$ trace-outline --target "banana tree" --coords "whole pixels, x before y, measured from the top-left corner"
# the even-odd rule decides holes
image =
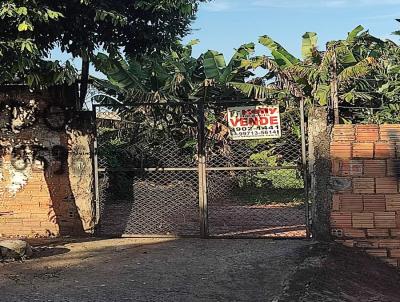
[[[223,54],[219,52],[211,50],[208,51],[201,56],[202,66],[204,74],[207,79],[212,79],[220,85],[226,85],[230,82],[234,80],[243,82],[246,78],[252,75],[250,71],[242,67],[242,61],[248,59],[254,52],[255,46],[254,43],[245,44],[239,47],[227,65]]]
[[[378,67],[374,79],[374,88],[377,94],[373,106],[370,107],[378,108],[378,110],[366,110],[361,112],[360,117],[365,121],[375,123],[397,123],[400,119],[398,108],[400,103],[400,47],[394,42],[386,39],[381,45],[380,51],[382,55],[378,60]]]
[[[192,41],[188,45],[184,46],[177,45],[177,49],[153,55],[140,58],[134,58],[132,57],[124,58],[119,54],[108,55],[101,53],[97,55],[94,62],[97,69],[107,76],[107,80],[102,80],[97,78],[93,78],[93,82],[96,88],[107,93],[115,93],[123,103],[138,102],[159,102],[169,100],[173,101],[186,100],[190,98],[195,92],[197,60],[192,57],[192,48],[198,41]]]
[[[222,53],[212,50],[206,52],[196,59],[192,57],[192,47],[199,41],[194,41],[185,46],[178,47],[178,50],[172,50],[156,56],[146,57],[141,59],[129,58],[125,59],[119,54],[112,55],[98,54],[95,61],[96,68],[107,76],[107,80],[93,79],[94,85],[99,89],[106,92],[114,91],[126,102],[127,96],[135,96],[136,100],[155,101],[161,102],[197,99],[203,96],[204,82],[210,83],[209,98],[213,100],[220,99],[230,99],[243,96],[238,90],[233,88],[236,84],[252,87],[252,83],[245,83],[245,80],[253,75],[250,66],[246,66],[243,62],[249,60],[254,51],[254,43],[245,44],[238,48],[227,64]]]
[[[209,50],[198,58],[192,57],[192,47],[199,42],[194,41],[185,46],[179,45],[173,50],[149,57],[141,58],[124,58],[118,54],[107,55],[102,53],[98,54],[94,62],[97,69],[107,75],[107,80],[93,78],[93,83],[95,87],[106,94],[114,94],[120,102],[126,105],[145,102],[166,102],[196,101],[207,96],[207,102],[221,100],[229,100],[243,97],[243,94],[233,85],[251,86],[251,83],[245,83],[245,79],[253,75],[248,67],[244,66],[243,61],[248,60],[254,51],[254,43],[245,44],[238,48],[230,60],[226,63],[224,55],[216,51]],[[176,126],[183,127],[182,123],[195,123],[193,118],[188,121],[180,106],[165,106],[156,113],[158,117],[163,116],[165,121],[168,117]],[[96,100],[105,103],[114,101],[102,95]],[[207,82],[207,95],[204,90]],[[191,118],[196,114],[190,114]]]
[[[132,114],[131,104],[145,102],[162,103],[188,101],[197,101],[204,98],[209,105],[206,123],[211,137],[221,137],[216,140],[221,143],[224,139],[219,135],[223,126],[218,119],[221,115],[221,106],[211,106],[214,102],[223,100],[227,101],[237,99],[241,99],[245,97],[242,92],[235,87],[240,85],[244,88],[254,86],[254,83],[246,83],[245,80],[253,75],[251,68],[242,63],[246,60],[250,60],[250,56],[254,53],[254,43],[241,45],[227,62],[220,52],[212,50],[207,51],[198,58],[192,58],[192,48],[198,41],[194,41],[185,46],[178,46],[173,50],[149,57],[139,59],[131,58],[124,58],[117,54],[110,55],[102,54],[97,55],[95,62],[96,68],[107,76],[107,80],[93,79],[94,85],[106,94],[114,94],[120,102],[127,106],[122,114]],[[143,120],[154,126],[158,121],[158,128],[162,127],[167,132],[175,132],[170,135],[179,138],[186,137],[194,137],[197,127],[196,112],[190,112],[182,106],[152,106],[145,109],[153,113]],[[98,101],[109,104],[110,99],[102,96]]]
[[[251,67],[244,63],[249,60],[254,51],[255,47],[254,43],[249,43],[241,46],[237,49],[232,57],[227,61],[222,53],[214,50],[210,50],[201,55],[199,59],[199,70],[200,68],[202,78],[209,83],[208,96],[208,100],[227,100],[246,97],[249,93],[241,93],[246,90],[252,90],[255,85],[250,82],[246,82],[246,80],[253,76],[252,69]],[[241,89],[237,89],[240,85]]]
[[[319,51],[317,47],[318,38],[316,33],[308,32],[303,35],[302,46],[302,61],[288,52],[285,48],[268,36],[262,36],[259,40],[260,44],[268,48],[271,53],[272,57],[264,56],[254,58],[246,63],[254,68],[262,67],[268,71],[264,78],[264,88],[285,91],[296,99],[302,98],[311,102],[316,102],[320,105],[326,105],[335,98],[336,92],[341,102],[353,102],[359,98],[370,99],[368,92],[357,90],[359,82],[373,72],[376,61],[369,53],[361,52],[358,43],[361,38],[366,37],[368,33],[362,33],[364,27],[358,26],[348,34],[347,39],[328,43],[326,51]],[[245,93],[250,91],[242,89]]]

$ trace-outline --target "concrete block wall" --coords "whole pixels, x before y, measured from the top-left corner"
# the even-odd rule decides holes
[[[331,186],[334,193],[331,208],[331,231],[336,240],[347,246],[361,248],[371,255],[379,258],[394,266],[400,266],[400,125],[336,125],[333,130],[330,151],[332,163]]]

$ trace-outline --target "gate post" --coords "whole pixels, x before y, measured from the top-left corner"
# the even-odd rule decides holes
[[[208,225],[208,214],[207,191],[207,185],[206,162],[206,146],[205,123],[205,117],[204,100],[201,100],[198,104],[198,165],[199,187],[199,204],[200,226],[200,232],[201,238],[208,238],[209,234]],[[205,87],[206,92],[207,87]]]
[[[309,170],[311,177],[311,186],[312,214],[312,226],[313,238],[320,241],[330,241],[330,211],[332,198],[332,194],[329,187],[331,167],[330,154],[330,136],[331,132],[328,123],[328,115],[326,107],[313,107],[309,112],[309,123],[308,127],[309,143]]]
[[[309,238],[311,237],[310,223],[309,194],[309,184],[308,173],[307,160],[308,162],[307,153],[306,131],[305,112],[305,101],[303,97],[300,101],[300,106],[301,128],[301,134],[302,156],[302,169],[304,182],[305,202],[305,208],[306,230],[306,237]]]
[[[98,151],[97,130],[97,106],[93,105],[92,111],[93,117],[93,131],[94,135],[93,144],[93,151],[92,149],[93,155],[92,160],[93,164],[94,180],[93,184],[94,186],[95,208],[95,229],[96,231],[100,221],[100,201],[99,180],[98,155]]]

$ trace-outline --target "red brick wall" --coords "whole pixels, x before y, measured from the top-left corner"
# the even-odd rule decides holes
[[[8,154],[3,156],[2,160],[3,172],[3,177],[0,183],[0,237],[41,237],[65,235],[79,234],[83,233],[81,221],[75,204],[73,200],[72,192],[70,187],[68,174],[55,175],[39,166],[33,165],[28,179],[23,187],[14,194],[9,192],[6,187],[11,180],[12,176],[8,172],[11,162],[11,156]]]
[[[53,104],[64,108],[67,104],[63,99],[45,92],[41,93],[30,93],[19,89],[0,93],[0,104],[3,108],[0,112],[0,237],[27,237],[72,235],[83,234],[91,231],[93,227],[92,169],[90,155],[90,142],[89,135],[85,134],[86,129],[69,122],[65,128],[60,130],[50,129],[43,119],[47,107]],[[38,105],[38,112],[34,123],[17,131],[10,130],[10,111],[4,104],[8,105],[11,100],[35,101]],[[26,153],[26,167],[19,171],[12,162],[16,157],[15,150],[24,146]],[[55,153],[55,147],[64,149],[66,153],[62,161]],[[34,155],[39,145],[42,149],[39,154]],[[76,118],[82,120],[85,118]]]
[[[332,235],[336,237],[338,241],[348,246],[363,248],[370,254],[377,257],[395,266],[400,266],[400,195],[399,191],[400,169],[400,125],[338,125],[334,127],[331,145],[332,173],[332,190],[334,191],[331,215],[331,225]]]

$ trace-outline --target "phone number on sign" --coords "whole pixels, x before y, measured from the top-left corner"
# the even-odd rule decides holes
[[[232,131],[232,134],[235,136],[240,136],[244,137],[251,136],[257,137],[258,136],[274,136],[279,134],[279,131],[277,130],[264,130],[260,131],[247,131],[245,132],[241,131],[235,132],[237,131]]]

